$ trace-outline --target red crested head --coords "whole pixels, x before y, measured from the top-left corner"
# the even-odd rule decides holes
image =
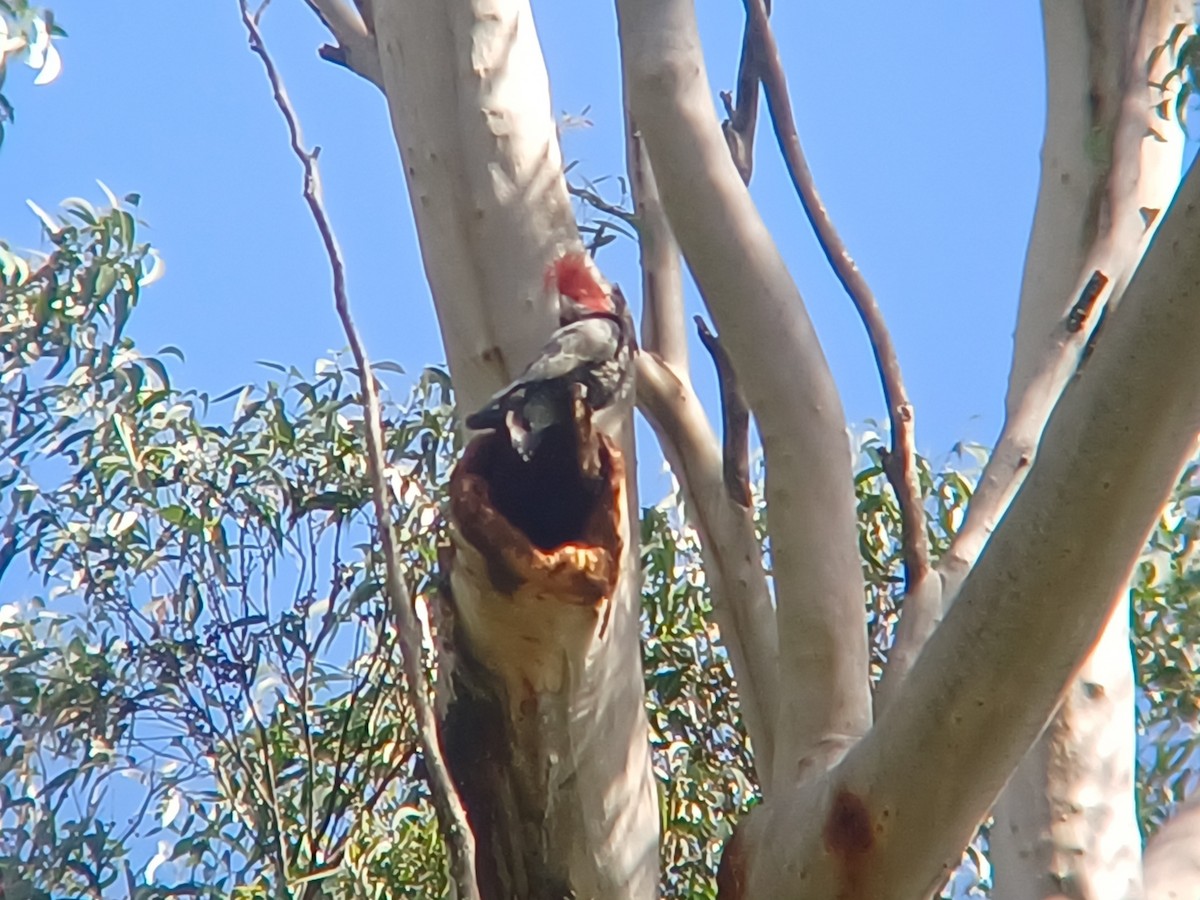
[[[583,252],[573,252],[565,254],[548,267],[545,279],[547,288],[553,287],[562,295],[570,299],[580,306],[595,312],[614,312],[614,307],[608,291],[599,283],[594,269]]]

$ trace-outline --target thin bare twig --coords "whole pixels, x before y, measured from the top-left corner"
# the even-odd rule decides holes
[[[711,356],[717,371],[721,397],[723,428],[723,478],[726,490],[732,500],[748,510],[752,504],[749,470],[749,434],[750,414],[729,355],[717,337],[708,327],[701,316],[696,315],[694,319],[701,341]]]
[[[736,104],[732,93],[723,90],[720,94],[727,116],[722,128],[734,162],[744,182],[749,185],[753,170],[753,148],[757,123],[760,77],[759,43],[753,39],[750,17],[753,13],[747,8],[747,25],[744,33],[738,70]],[[769,17],[771,10],[770,0],[766,0],[765,11]]]
[[[317,163],[318,149],[305,150],[298,120],[254,19],[249,15],[246,0],[239,0],[243,21],[248,33],[251,50],[262,60],[276,103],[286,122],[293,152],[305,170],[303,194],[319,232],[331,267],[335,305],[361,377],[367,449],[367,458],[380,540],[384,554],[388,591],[401,645],[403,666],[433,800],[451,859],[451,873],[460,899],[478,900],[479,893],[475,875],[475,851],[473,834],[443,757],[438,728],[422,665],[421,642],[422,628],[414,610],[404,579],[396,546],[386,480],[381,419],[376,385],[365,350],[350,312],[342,254],[324,206]]]
[[[757,48],[756,57],[777,140],[798,196],[825,255],[858,312],[866,330],[881,378],[891,426],[891,448],[885,459],[884,470],[896,494],[901,513],[903,550],[907,586],[911,588],[928,574],[930,563],[925,516],[916,466],[913,409],[904,384],[896,351],[875,296],[843,243],[817,191],[798,134],[779,51],[768,20],[764,0],[745,0],[749,31]]]
[[[638,225],[638,219],[635,213],[623,207],[606,201],[594,191],[588,188],[568,183],[567,187],[569,194],[582,200],[600,212],[605,213],[635,227]]]

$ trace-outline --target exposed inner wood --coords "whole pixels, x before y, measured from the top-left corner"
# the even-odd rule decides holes
[[[493,589],[509,595],[528,582],[539,582],[540,589],[558,594],[565,601],[595,604],[615,587],[622,544],[620,493],[625,471],[620,453],[607,437],[591,428],[586,416],[577,417],[575,427],[556,426],[549,429],[531,460],[524,462],[501,431],[474,439],[451,477],[451,516],[466,541],[484,558]]]

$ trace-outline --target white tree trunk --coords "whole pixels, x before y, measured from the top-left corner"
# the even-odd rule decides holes
[[[1136,743],[1132,662],[1129,644],[1129,603],[1123,598],[1115,607],[1100,640],[1073,681],[1058,713],[1018,768],[995,809],[990,845],[995,882],[994,900],[1061,898],[1065,900],[1134,900],[1141,897],[1141,841],[1135,803]]]
[[[1023,293],[1005,429],[960,536],[941,565],[947,615],[873,727],[848,444],[839,399],[801,300],[733,164],[712,105],[691,0],[617,0],[628,102],[658,176],[662,204],[745,387],[764,445],[779,642],[731,616],[760,705],[754,714],[775,748],[767,802],[744,823],[725,853],[722,897],[916,898],[939,882],[1049,717],[1101,631],[1200,422],[1200,174],[1189,178],[1171,211],[1160,214],[1174,181],[1161,177],[1178,145],[1145,140],[1147,93],[1136,65],[1114,77],[1108,62],[1144,58],[1132,35],[1162,35],[1185,4],[1176,0],[1044,0],[1051,65],[1051,113],[1042,186]],[[626,442],[603,444],[609,498],[591,511],[581,552],[546,556],[496,522],[480,450],[454,477],[456,554],[450,565],[460,677],[449,729],[473,825],[484,824],[485,897],[652,897],[658,892],[657,813],[647,745],[637,633],[637,556],[631,533],[633,456]],[[460,405],[473,409],[533,355],[554,323],[554,306],[541,287],[546,263],[578,244],[549,103],[546,75],[527,0],[360,2],[361,23],[331,0],[309,0],[348,48],[343,60],[384,87]],[[1099,719],[1129,688],[1121,628],[1113,626],[1082,674],[1054,734],[1107,748],[1090,768],[1056,756],[1053,790],[1026,791],[1114,821],[1128,789],[1130,722],[1111,734]],[[1119,871],[1080,867],[1081,898],[1111,896],[1087,885],[1109,874],[1117,897],[1137,892],[1127,815],[1124,825],[1072,836],[1064,823],[1052,846],[1087,845],[1078,857],[1120,863]],[[1187,812],[1166,826],[1145,860],[1152,896],[1169,897],[1169,855],[1194,865],[1195,850],[1180,850],[1195,827]],[[1076,330],[1062,325],[1094,270],[1106,277],[1096,308],[1122,300],[1081,372],[1080,361],[1098,315]],[[678,433],[705,452],[676,462],[700,494],[721,494],[711,433],[694,420]],[[763,601],[760,565],[741,544],[720,574]],[[721,532],[746,537],[747,524],[714,498],[707,513]],[[685,358],[677,331],[663,347],[667,374]],[[1027,801],[1019,809],[1044,820],[1051,806]],[[561,562],[572,574],[565,587],[547,573]],[[1130,282],[1150,232],[1163,227]],[[1147,30],[1128,29],[1146,8]]]
[[[485,833],[479,844],[480,887],[485,897],[649,898],[658,895],[657,799],[650,761],[638,635],[640,584],[631,443],[626,442],[611,468],[618,482],[629,472],[619,499],[606,508],[618,530],[588,551],[554,558],[578,577],[546,581],[546,556],[529,545],[498,567],[494,537],[515,534],[494,525],[496,508],[481,502],[467,522],[456,521],[456,553],[450,568],[455,621],[456,696],[449,707],[446,738],[450,763],[464,789],[472,827]],[[544,63],[527,0],[477,0],[471,3],[418,0],[374,4],[373,35],[422,251],[460,409],[475,409],[535,355],[556,323],[556,304],[543,288],[547,264],[579,243],[565,181]],[[593,566],[603,557],[618,568],[604,597],[592,596]],[[547,494],[528,498],[534,504],[562,502]]]
[[[1176,120],[1159,118],[1152,108],[1165,97],[1157,87],[1176,60],[1172,49],[1157,54],[1148,79],[1146,68],[1155,46],[1165,43],[1176,24],[1192,21],[1191,4],[1177,0],[1152,0],[1144,6],[1048,1],[1043,4],[1049,93],[1041,186],[1022,292],[1009,393],[1009,416],[1016,416],[1025,396],[1032,390],[1039,361],[1045,357],[1046,337],[1070,310],[1072,285],[1089,275],[1080,267],[1105,265],[1118,284],[1108,302],[1114,304],[1175,191],[1182,163],[1184,136]],[[1134,794],[1136,763],[1134,675],[1129,645],[1129,615],[1125,586],[1102,638],[1069,689],[1061,710],[1015,773],[995,809],[990,842],[997,900],[1068,898],[1075,900],[1120,900],[1141,897],[1141,839]],[[1112,226],[1123,217],[1126,227]]]

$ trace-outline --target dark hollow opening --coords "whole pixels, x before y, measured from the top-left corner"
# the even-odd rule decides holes
[[[587,524],[605,485],[604,481],[585,478],[579,468],[574,429],[568,425],[555,425],[545,432],[532,458],[527,462],[513,449],[505,432],[499,431],[484,439],[488,443],[480,454],[476,472],[488,482],[492,506],[526,536],[533,545],[544,551],[553,550],[568,542],[585,542]]]

